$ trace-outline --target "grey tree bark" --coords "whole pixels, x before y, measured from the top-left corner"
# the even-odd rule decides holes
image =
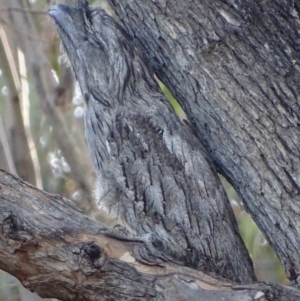
[[[101,9],[89,7],[87,1],[82,0],[73,6],[57,5],[49,10],[49,14],[55,21],[60,37],[85,99],[86,105],[85,119],[86,127],[86,136],[97,177],[98,198],[95,200],[100,208],[105,208],[112,219],[126,228],[131,240],[137,239],[145,241],[146,249],[139,254],[149,264],[158,264],[171,261],[238,282],[246,283],[256,280],[251,260],[239,234],[234,216],[225,192],[208,155],[191,130],[182,124],[166,98],[162,93],[147,62],[142,59],[140,52],[123,28]],[[115,232],[111,235],[121,235]]]
[[[300,73],[299,51],[300,7],[298,2],[293,0],[261,1],[198,0],[188,1],[172,0],[166,1],[110,0],[126,29],[138,40],[142,49],[154,68],[156,74],[168,87],[180,103],[197,131],[198,137],[204,144],[222,174],[226,177],[238,192],[247,209],[274,249],[285,268],[286,274],[290,279],[296,279],[300,272],[300,247],[299,223],[300,201],[300,165],[299,154],[300,146],[299,109]]]
[[[299,7],[291,2],[261,2],[251,5],[250,0],[242,5],[231,0],[230,5],[224,1],[145,1],[141,3],[136,0],[123,1],[111,0],[128,31],[133,35],[157,74],[171,89],[184,108],[201,141],[205,146],[221,172],[228,178],[238,191],[248,209],[269,240],[285,266],[287,274],[292,280],[298,277],[299,243],[297,212],[299,157],[296,151],[299,147],[297,94],[298,90],[297,75],[296,31],[299,24],[290,20],[296,20]],[[195,269],[184,267],[182,263],[162,262],[157,265],[149,265],[140,260],[139,251],[145,248],[145,242],[114,237],[106,227],[85,217],[66,200],[46,193],[5,172],[0,172],[0,267],[19,278],[25,286],[45,297],[54,297],[64,300],[283,300],[299,300],[298,288],[260,283],[238,286],[228,281],[213,278]],[[284,22],[284,33],[274,29]],[[283,18],[285,12],[294,18]],[[229,222],[231,230],[235,233],[234,225]],[[171,117],[171,123],[178,125]],[[241,279],[251,278],[251,274]],[[247,261],[238,263],[248,265]],[[243,246],[237,245],[241,251]]]
[[[125,242],[99,233],[99,229],[105,226],[85,216],[69,201],[57,195],[50,194],[38,189],[25,181],[0,169],[0,267],[20,280],[25,287],[45,298],[55,298],[66,301],[119,300],[119,301],[138,300],[202,301],[211,300],[238,301],[279,300],[284,301],[299,300],[300,296],[299,290],[293,287],[262,283],[243,285],[236,285],[229,281],[218,278],[213,278],[199,271],[176,264],[166,263],[160,266],[154,265],[148,265],[137,260],[134,256],[134,248],[140,248],[142,244],[138,242]]]

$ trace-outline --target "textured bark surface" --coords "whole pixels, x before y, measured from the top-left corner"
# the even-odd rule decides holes
[[[238,282],[247,283],[256,279],[250,258],[239,234],[236,222],[225,192],[212,163],[199,141],[189,129],[181,123],[165,96],[161,93],[155,78],[127,33],[109,16],[103,10],[89,8],[86,1],[79,1],[77,6],[72,7],[61,5],[54,6],[49,12],[57,24],[59,34],[84,96],[86,104],[86,136],[98,180],[98,197],[96,201],[100,207],[107,209],[109,215],[128,230],[130,235],[136,235],[138,239],[148,240],[148,248],[140,256],[147,262],[171,261]]]
[[[262,283],[258,283],[245,286],[236,286],[229,282],[221,279],[215,279],[200,272],[192,269],[167,263],[159,266],[151,266],[140,263],[131,255],[134,248],[139,247],[138,243],[121,241],[107,237],[98,233],[99,228],[104,226],[86,217],[73,206],[71,202],[57,195],[50,194],[40,190],[19,178],[0,170],[0,268],[15,276],[28,288],[43,297],[54,298],[67,301],[91,300],[159,300],[186,301],[190,300],[233,301],[270,300],[299,300],[300,292],[297,288]]]
[[[300,7],[298,2],[290,0],[264,1],[208,1],[191,1],[171,0],[167,1],[111,0],[112,4],[126,29],[139,41],[159,78],[168,86],[182,106],[198,132],[198,137],[204,144],[223,175],[230,181],[241,197],[246,207],[271,244],[284,266],[288,277],[294,280],[300,273],[300,221],[299,217],[300,207],[300,169],[299,154],[300,148],[299,107],[300,75],[299,51]]]

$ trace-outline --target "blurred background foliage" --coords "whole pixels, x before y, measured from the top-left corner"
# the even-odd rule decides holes
[[[93,187],[94,175],[84,136],[84,103],[71,71],[61,54],[59,40],[52,22],[46,12],[49,6],[53,4],[51,0],[0,0],[0,168],[18,175],[27,181],[47,191],[60,194],[72,200],[88,214],[98,219],[106,219],[102,212],[97,212],[93,203]],[[224,178],[222,180],[238,221],[242,236],[254,262],[256,271],[260,280],[284,283],[287,282],[282,268],[276,256],[259,230],[245,210],[237,194]],[[0,300],[38,300],[39,297],[27,291],[12,276],[0,271]],[[164,85],[160,83],[162,89],[181,118],[185,115],[174,98]],[[101,6],[109,13],[113,13],[105,1],[97,0],[89,3]],[[73,0],[59,1],[67,3]]]

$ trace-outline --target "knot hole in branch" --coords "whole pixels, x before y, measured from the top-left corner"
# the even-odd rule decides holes
[[[89,259],[93,265],[93,266],[97,268],[101,268],[106,260],[107,257],[104,251],[94,242],[89,242],[84,244],[82,250],[83,248],[84,253],[89,257]]]
[[[0,224],[1,224],[1,229],[2,233],[8,236],[8,237],[15,238],[19,236],[19,231],[24,229],[23,228],[21,225],[20,218],[13,212],[8,212],[6,217],[4,218]]]

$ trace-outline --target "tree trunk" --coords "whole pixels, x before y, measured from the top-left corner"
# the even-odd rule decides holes
[[[175,301],[196,300],[200,301],[229,300],[233,301],[264,300],[300,300],[300,291],[292,287],[261,283],[237,286],[227,280],[215,279],[199,271],[174,264],[166,263],[160,266],[154,265],[150,266],[138,261],[134,256],[134,248],[139,248],[141,243],[133,242],[126,242],[99,234],[99,228],[103,230],[104,226],[82,214],[71,202],[57,195],[50,194],[38,189],[19,178],[0,169],[0,268],[17,277],[24,286],[37,293],[42,297],[55,298],[66,301],[89,300],[170,300]]]
[[[300,274],[300,237],[299,233],[300,187],[300,165],[299,154],[300,148],[299,107],[300,69],[299,54],[300,4],[292,0],[262,1],[230,1],[222,0],[188,1],[172,0],[166,1],[110,0],[126,29],[136,38],[153,67],[157,76],[167,85],[182,106],[198,134],[199,139],[203,142],[220,171],[236,189],[254,220],[267,238],[283,264],[287,275],[290,279],[294,279]]]
[[[288,278],[295,280],[298,275],[300,260],[298,224],[299,174],[299,106],[296,99],[299,88],[298,76],[297,35],[299,28],[298,6],[290,1],[262,1],[258,3],[227,1],[188,1],[168,0],[144,1],[130,0],[126,1],[110,0],[128,31],[132,34],[150,62],[156,74],[171,90],[183,107],[200,140],[206,147],[219,170],[234,186],[242,198],[246,207],[268,239],[284,265]],[[57,298],[61,300],[247,300],[300,300],[299,288],[263,283],[237,285],[227,280],[216,278],[178,263],[164,262],[150,265],[141,259],[139,251],[146,247],[144,242],[112,237],[109,229],[85,216],[67,200],[40,190],[17,177],[0,170],[0,268],[17,277],[26,287],[44,297]],[[39,92],[48,91],[47,76],[36,69],[38,65],[32,58],[29,63],[32,74],[43,74],[33,79]],[[45,107],[53,120],[58,120],[49,100]],[[30,52],[30,45],[23,40],[24,53]]]

